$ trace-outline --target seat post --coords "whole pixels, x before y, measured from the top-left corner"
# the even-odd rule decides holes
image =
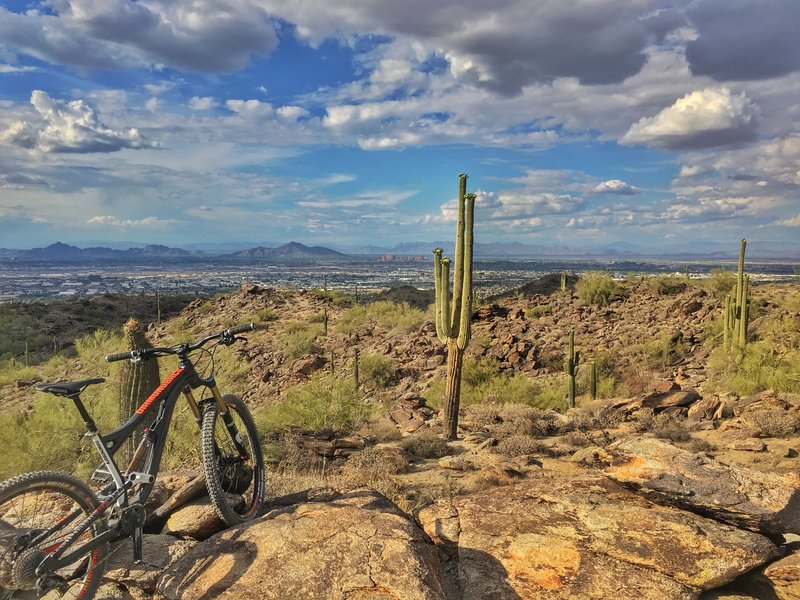
[[[97,427],[93,419],[89,414],[80,398],[80,393],[76,392],[75,394],[71,394],[67,397],[73,401],[82,418],[87,429],[91,433],[97,433],[98,431]]]

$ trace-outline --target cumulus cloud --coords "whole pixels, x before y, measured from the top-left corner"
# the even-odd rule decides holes
[[[800,70],[800,37],[797,30],[800,22],[800,3],[795,0],[761,0],[757,2],[744,2],[725,0],[703,0],[689,4],[687,12],[688,19],[697,31],[697,37],[686,45],[686,56],[693,74],[709,76],[719,81],[744,80],[758,80],[780,76]]]
[[[696,149],[723,146],[751,140],[756,136],[759,109],[744,93],[734,94],[727,88],[707,88],[688,94],[652,117],[645,117],[634,123],[620,141],[624,144],[642,144],[671,149]]]
[[[618,179],[612,179],[597,184],[592,190],[594,193],[605,194],[630,195],[638,194],[640,190],[634,186]]]
[[[116,67],[146,64],[170,66],[185,70],[207,72],[230,72],[245,67],[251,55],[267,55],[276,47],[277,39],[271,18],[262,7],[248,0],[197,3],[190,0],[150,0],[143,2],[128,0],[53,0],[48,3],[52,12],[29,11],[23,14],[12,13],[0,6],[0,39],[12,47],[49,62],[92,67]]]
[[[451,0],[433,3],[417,0],[402,3],[361,0],[342,2],[311,0],[300,3],[287,3],[280,0],[263,0],[263,4],[276,14],[296,24],[300,34],[315,43],[334,35],[371,32],[410,38],[445,52],[454,74],[472,83],[508,95],[518,94],[526,84],[548,82],[559,77],[574,77],[584,84],[618,83],[638,72],[646,62],[646,48],[650,41],[682,23],[672,10],[659,17],[654,11],[661,6],[656,1],[598,0],[590,3],[579,0],[544,0],[533,4],[516,0],[464,3]],[[400,63],[384,64],[376,72],[380,78],[399,76],[405,66]]]
[[[39,117],[36,121],[14,121],[4,130],[0,130],[0,141],[23,148],[50,153],[79,153],[112,152],[127,148],[153,148],[159,146],[154,142],[150,141],[134,127],[124,131],[113,130],[102,123],[93,109],[82,100],[66,102],[53,99],[44,91],[36,90],[32,93],[30,102]]]
[[[197,111],[203,111],[210,110],[219,105],[216,99],[212,97],[199,97],[195,96],[189,99],[188,105],[190,109]]]

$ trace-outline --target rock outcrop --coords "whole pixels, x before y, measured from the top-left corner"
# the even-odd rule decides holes
[[[419,527],[386,498],[375,492],[362,491],[345,494],[327,503],[306,503],[272,511],[257,521],[227,530],[196,546],[166,573],[159,584],[159,592],[169,599],[189,600],[202,598],[261,599],[366,599],[443,600],[444,595],[440,560],[435,548]]]
[[[781,475],[723,464],[699,453],[692,453],[656,439],[634,438],[613,443],[607,449],[613,456],[613,463],[603,472],[613,479],[627,486],[634,487],[658,502],[681,507],[741,527],[773,536],[779,536],[785,533],[800,533],[800,479],[795,475]]]
[[[701,591],[719,587],[774,557],[778,550],[767,538],[678,509],[656,505],[601,475],[553,480],[540,479],[460,497],[439,500],[418,512],[419,523],[449,558],[447,565],[449,597],[469,599],[506,598],[596,598],[672,600],[697,598]]]

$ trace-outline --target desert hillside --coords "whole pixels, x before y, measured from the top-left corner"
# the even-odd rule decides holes
[[[448,443],[440,435],[446,353],[437,336],[426,296],[412,289],[360,300],[324,290],[280,290],[247,285],[233,293],[174,305],[147,329],[153,345],[173,345],[252,320],[260,326],[244,343],[215,351],[213,363],[221,388],[241,394],[254,414],[269,457],[269,512],[252,523],[225,531],[197,482],[196,428],[188,410],[180,409],[165,464],[168,469],[150,503],[145,559],[161,568],[131,566],[128,544],[114,553],[102,598],[163,597],[320,598],[791,598],[800,595],[800,559],[793,553],[800,536],[800,480],[797,476],[800,444],[800,292],[795,284],[753,287],[747,348],[735,354],[722,348],[722,315],[729,282],[722,277],[701,282],[677,277],[637,278],[619,283],[600,276],[590,285],[571,276],[564,291],[556,275],[476,305],[465,367],[458,440]],[[109,384],[90,389],[90,404],[106,427],[118,420],[115,398],[119,369],[102,361],[103,354],[123,350],[119,329],[125,310],[108,309],[109,328],[79,328],[80,305],[75,314],[51,323],[62,347],[54,357],[5,358],[0,383],[0,439],[8,455],[3,476],[46,466],[87,475],[97,461],[77,434],[81,426],[71,407],[34,392],[35,381],[105,376]],[[577,373],[577,408],[568,409],[564,360],[570,331],[582,356]],[[49,430],[47,449],[26,438]],[[212,355],[202,355],[197,364],[210,368]],[[173,368],[164,358],[162,376]]]

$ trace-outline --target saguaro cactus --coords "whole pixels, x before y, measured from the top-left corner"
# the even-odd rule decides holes
[[[561,283],[560,288],[562,292],[565,292],[567,288],[567,273],[566,271],[562,271],[561,276]]]
[[[569,408],[575,408],[575,393],[576,389],[575,382],[576,375],[578,371],[578,365],[580,361],[580,352],[574,350],[574,330],[570,330],[569,335],[568,352],[567,357],[564,362],[564,370],[568,376],[569,386],[568,394],[569,404]]]
[[[121,421],[126,421],[159,385],[159,374],[158,363],[153,359],[134,363],[127,361],[122,363],[119,374],[119,416]],[[127,350],[136,350],[152,347],[145,336],[145,330],[141,323],[134,319],[130,319],[123,325],[123,336]],[[126,454],[126,459],[130,458],[135,448],[139,435],[131,436],[129,446],[125,448]]]
[[[596,400],[597,396],[597,368],[596,361],[592,360],[590,364],[590,393],[592,400]]]
[[[463,354],[470,340],[473,295],[472,282],[473,250],[473,227],[475,195],[466,193],[467,174],[459,174],[458,206],[453,286],[451,299],[450,284],[450,259],[442,257],[443,249],[434,248],[436,326],[437,334],[440,340],[447,348],[447,378],[445,396],[445,434],[450,441],[456,439],[457,433]]]
[[[741,243],[737,274],[737,283],[735,287],[726,297],[723,318],[723,343],[726,350],[736,348],[739,352],[743,352],[747,339],[747,330],[749,318],[750,303],[749,298],[749,275],[744,274],[744,261],[746,245],[746,239],[742,239]]]

